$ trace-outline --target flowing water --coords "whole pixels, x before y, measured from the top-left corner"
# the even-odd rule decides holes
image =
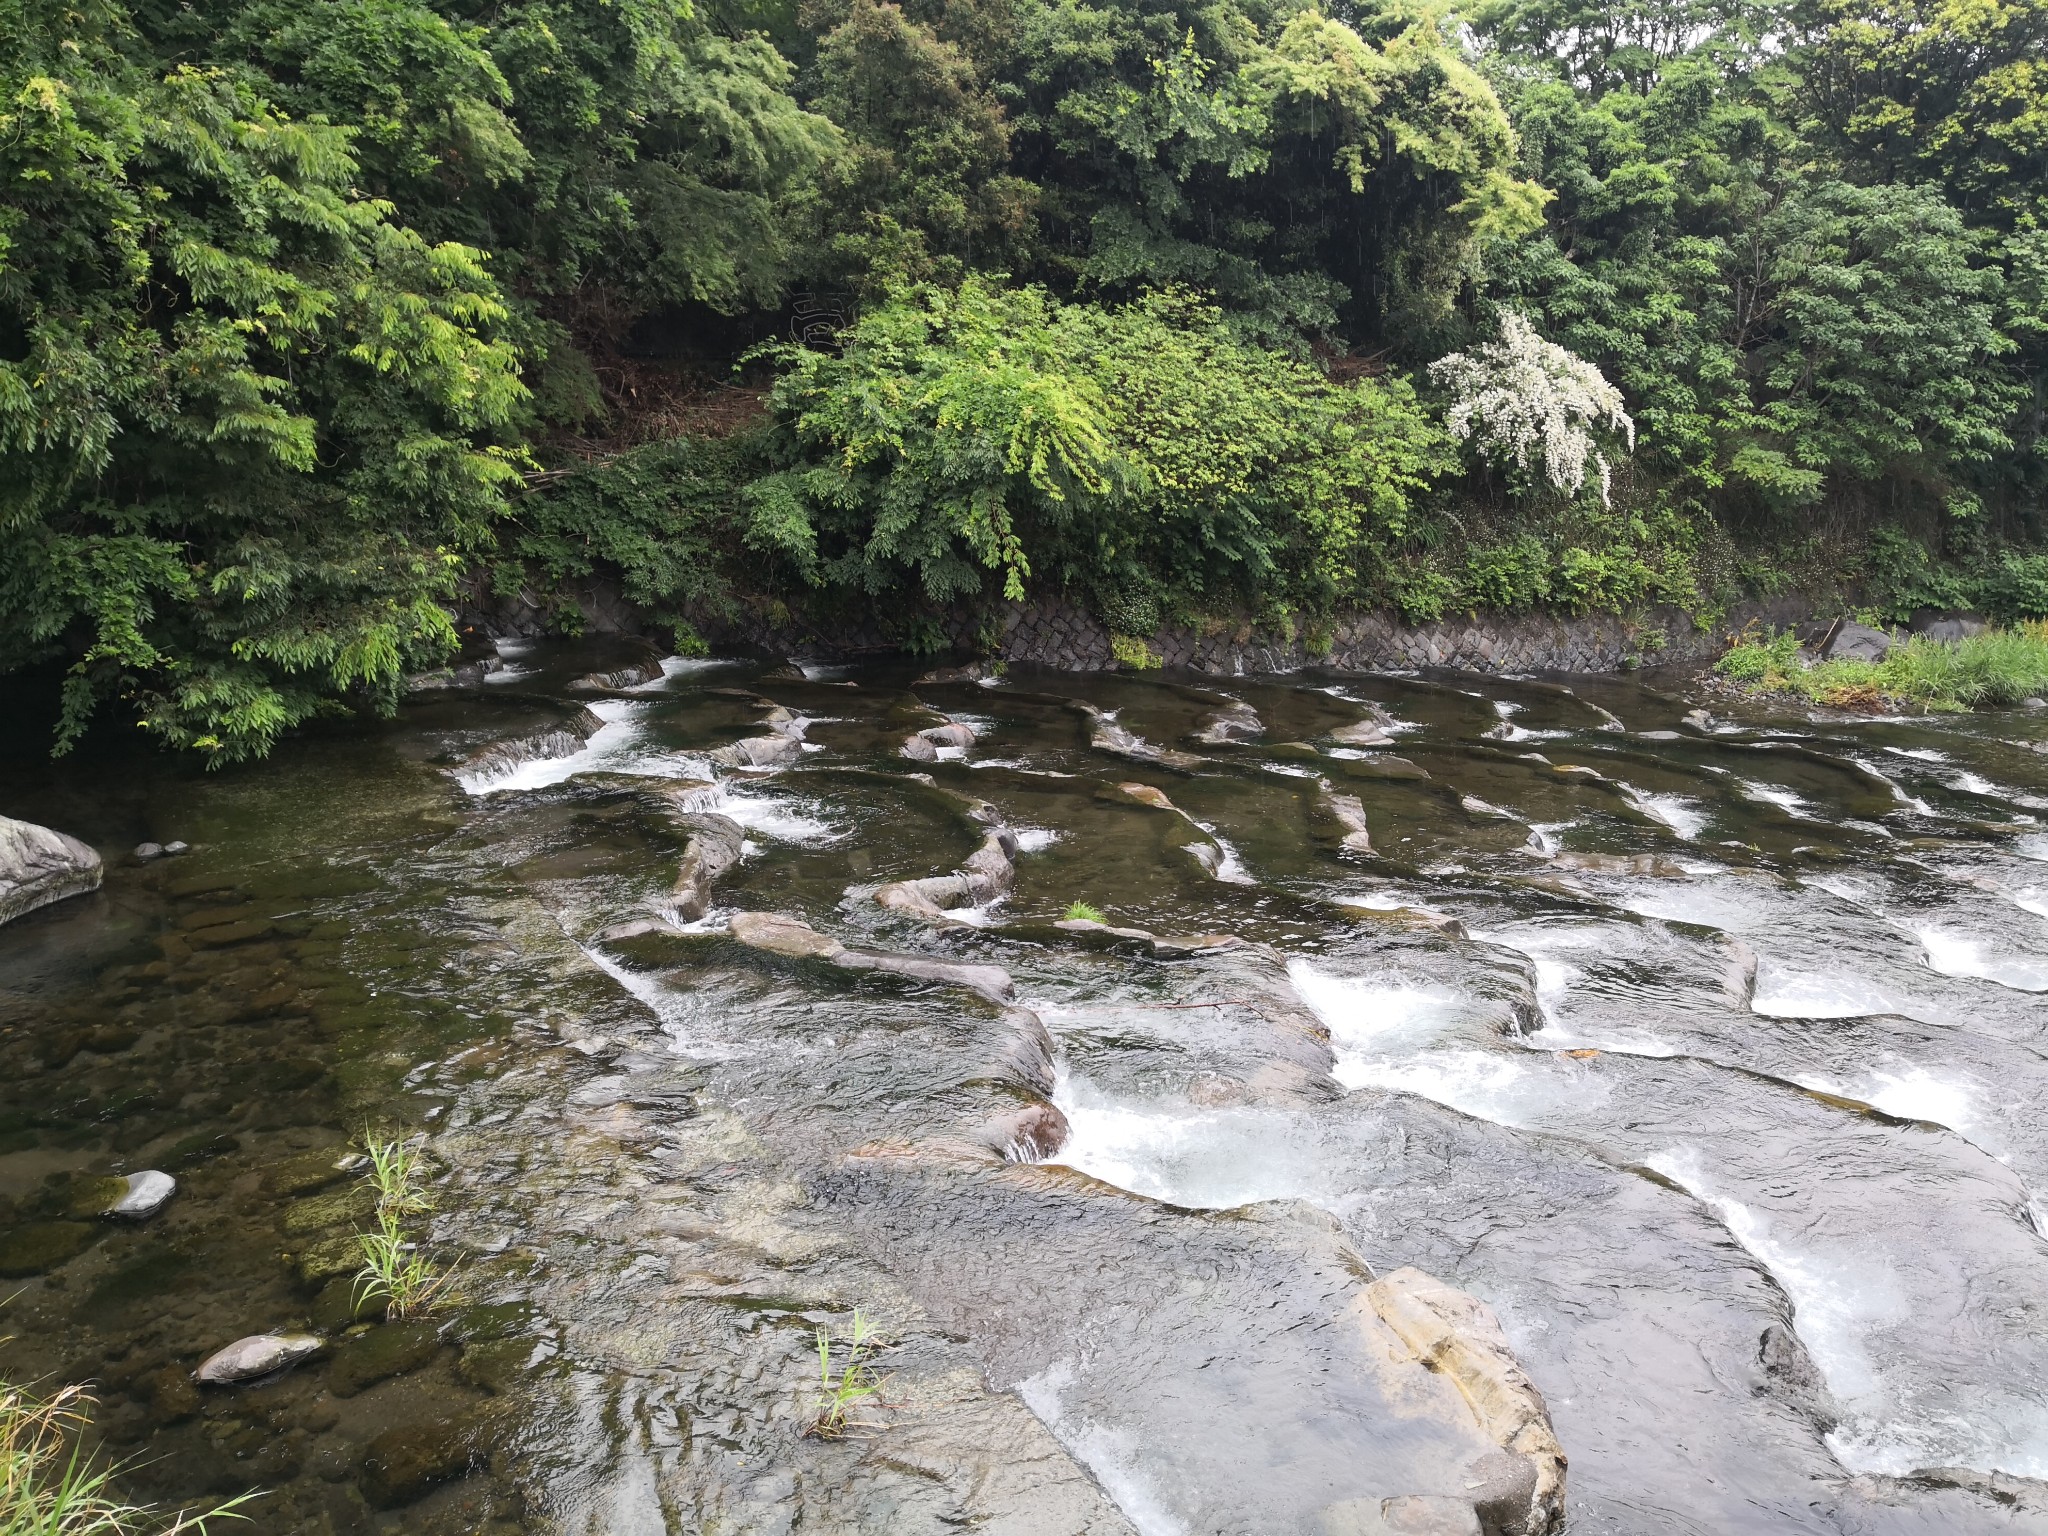
[[[602,654],[536,650],[499,682],[410,704],[390,727],[295,740],[263,766],[211,776],[116,752],[52,767],[27,742],[4,770],[4,810],[82,835],[109,855],[106,887],[0,931],[0,1372],[99,1383],[101,1428],[137,1494],[184,1502],[261,1486],[260,1531],[1304,1533],[1414,1448],[1362,1398],[1340,1313],[1372,1273],[1414,1264],[1492,1304],[1569,1452],[1573,1533],[2048,1532],[2048,759],[2041,713],[1817,723],[1623,680],[1311,675],[1190,681],[1029,673],[923,682],[909,665],[826,672],[670,661],[662,678],[597,698],[598,730],[567,756],[464,766],[478,748],[554,729],[590,698],[570,686]],[[461,1264],[456,1299],[424,1325],[355,1321],[349,1279],[367,1195],[344,1156],[365,1131],[423,1136],[436,1196],[431,1251]],[[734,912],[786,912],[847,943],[1008,969],[1016,1000],[764,956],[725,935]],[[875,887],[956,869],[983,838],[962,796],[985,801],[1017,836],[1014,888],[937,924],[876,904]],[[884,1389],[843,1439],[814,1437],[817,1327],[844,1331],[856,1306],[885,1332]],[[679,803],[738,820],[746,850],[697,922],[657,923],[688,834]],[[332,1345],[275,1380],[202,1394],[186,1373],[236,1336],[310,1325]],[[141,1227],[75,1219],[84,1182],[152,1166],[182,1181],[171,1208]],[[760,731],[771,702],[802,718],[805,747],[779,768],[725,769],[707,754]],[[1053,923],[1078,899],[1133,930],[1242,939],[1180,957]],[[1071,1127],[1058,1150],[988,1136],[1041,1096]],[[977,737],[912,763],[899,745],[944,715]],[[1229,699],[1256,711],[1255,736],[1200,743]],[[1373,846],[1350,844],[1329,795],[1358,797]],[[185,855],[139,865],[123,851],[144,839],[189,841]]]

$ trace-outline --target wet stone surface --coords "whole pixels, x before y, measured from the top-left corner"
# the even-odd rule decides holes
[[[1565,1507],[1572,1534],[2048,1532],[2048,767],[2024,714],[1852,722],[1699,713],[1683,681],[1337,675],[1183,679],[879,668],[829,675],[544,645],[416,698],[391,726],[291,742],[266,766],[204,777],[144,756],[0,764],[9,814],[80,837],[106,860],[103,886],[0,927],[0,1373],[95,1383],[100,1434],[135,1496],[187,1504],[261,1487],[254,1529],[288,1533],[1292,1533],[1510,1530],[1527,1503],[1525,1380],[1570,1461]],[[435,1203],[416,1236],[459,1279],[426,1318],[387,1323],[352,1285],[372,1201],[357,1150],[365,1130],[419,1138]],[[818,1328],[845,1342],[855,1307],[880,1331],[879,1385],[841,1438],[817,1437]],[[1507,1349],[1455,1350],[1387,1297],[1406,1288],[1484,1305]],[[321,1340],[253,1381],[195,1385],[202,1360],[259,1334]],[[177,1181],[146,1221],[103,1216],[142,1172]]]

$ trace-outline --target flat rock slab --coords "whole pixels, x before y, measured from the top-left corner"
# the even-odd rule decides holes
[[[1015,992],[1010,974],[999,967],[951,962],[911,954],[851,949],[828,935],[820,934],[799,919],[781,914],[741,913],[730,924],[731,937],[747,947],[786,958],[815,961],[846,970],[890,973],[909,979],[963,987],[994,1001],[1005,1001]]]
[[[37,908],[98,889],[103,879],[103,863],[98,853],[76,838],[36,824],[0,815],[0,924],[9,921]]]
[[[1224,1214],[1183,1212],[1122,1193],[1059,1166],[863,1158],[848,1174],[846,1215],[866,1228],[932,1318],[973,1338],[994,1384],[1014,1389],[1061,1441],[1099,1475],[1141,1491],[1161,1530],[1316,1533],[1321,1511],[1349,1500],[1382,1501],[1415,1494],[1458,1499],[1500,1453],[1452,1381],[1425,1366],[1363,1300],[1367,1274],[1330,1219],[1297,1201],[1248,1206]],[[828,1183],[819,1194],[836,1205],[839,1192]]]

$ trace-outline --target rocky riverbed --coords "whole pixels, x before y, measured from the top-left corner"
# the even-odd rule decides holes
[[[202,778],[155,759],[11,760],[0,811],[83,840],[104,878],[0,929],[0,1372],[100,1383],[101,1429],[136,1493],[181,1502],[262,1487],[261,1531],[1288,1533],[1994,1532],[2048,1530],[2048,1133],[2048,780],[2038,713],[1828,723],[1688,696],[1685,681],[1302,673],[1238,678],[802,669],[537,646],[422,695],[388,728],[296,740],[266,766]],[[419,1139],[436,1205],[420,1236],[459,1284],[428,1318],[380,1322],[352,1295],[365,1133]],[[843,1437],[817,1436],[817,1329],[845,1335],[855,1307],[882,1330],[881,1387]],[[255,1380],[194,1381],[201,1362],[252,1334],[297,1341]],[[144,1219],[107,1217],[112,1180],[151,1171],[176,1181]]]

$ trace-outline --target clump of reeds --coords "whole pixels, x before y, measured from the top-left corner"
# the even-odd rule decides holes
[[[414,1224],[433,1210],[433,1200],[423,1184],[424,1160],[416,1144],[365,1135],[365,1149],[369,1162],[369,1176],[376,1193],[373,1230],[357,1233],[364,1261],[355,1278],[354,1300],[358,1310],[368,1303],[383,1302],[387,1321],[424,1313],[446,1297],[456,1272],[437,1264],[422,1250]]]

